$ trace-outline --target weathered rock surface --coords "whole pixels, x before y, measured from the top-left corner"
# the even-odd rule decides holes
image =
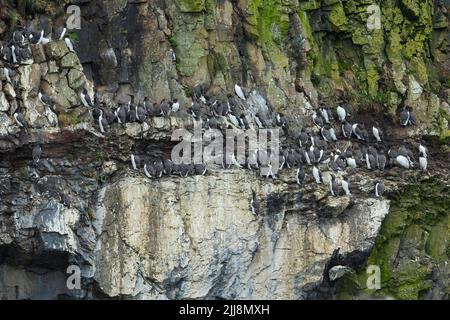
[[[376,1],[284,1],[262,0],[208,2],[180,0],[173,1],[81,0],[82,29],[74,34],[77,54],[70,53],[62,40],[31,47],[34,60],[15,69],[12,86],[2,79],[0,94],[0,299],[111,298],[147,299],[204,298],[283,299],[371,297],[373,293],[364,289],[365,275],[361,268],[369,263],[382,266],[383,286],[377,297],[445,299],[448,295],[448,237],[448,205],[441,195],[448,187],[449,92],[448,18],[446,5],[440,1],[383,1],[380,5],[382,28],[368,28],[369,8]],[[431,150],[430,173],[392,171],[374,174],[364,170],[352,176],[353,197],[330,198],[327,185],[298,187],[294,169],[284,171],[276,181],[263,179],[247,170],[211,168],[206,176],[152,180],[129,170],[129,154],[135,150],[157,156],[168,156],[174,144],[169,138],[174,129],[193,127],[186,110],[190,106],[193,86],[201,83],[210,97],[225,98],[237,82],[245,88],[255,112],[282,111],[290,118],[290,133],[311,124],[310,117],[320,98],[333,107],[346,97],[358,111],[353,120],[369,125],[376,121],[386,134],[415,147],[424,134]],[[139,103],[146,95],[153,101],[177,98],[180,102],[181,113],[169,118],[155,117],[142,124],[113,125],[107,135],[102,135],[78,96],[84,86],[92,97],[94,85],[109,104],[127,103],[133,94]],[[54,30],[64,21],[61,1],[40,1],[37,18],[30,23]],[[404,206],[398,204],[396,194],[432,179],[444,189],[425,188],[426,196],[403,197]],[[397,115],[405,105],[413,107],[420,124],[413,129],[399,129]],[[67,290],[67,268],[71,264],[81,267],[81,290]],[[381,175],[386,184],[387,198],[373,199],[373,179]],[[262,214],[255,218],[250,211],[251,189],[255,189],[262,205]],[[43,144],[43,157],[37,166],[32,164],[31,151],[37,140]],[[43,106],[36,97],[40,90],[55,99],[53,107]],[[12,116],[17,110],[24,114],[28,128],[19,129]],[[1,38],[8,27],[0,21]],[[262,106],[260,93],[268,100]]]

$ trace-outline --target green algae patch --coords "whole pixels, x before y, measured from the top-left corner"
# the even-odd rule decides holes
[[[336,285],[338,292],[337,297],[341,299],[350,299],[358,297],[387,298],[410,300],[422,299],[433,287],[433,282],[431,278],[433,271],[449,259],[450,215],[450,186],[441,181],[430,179],[409,186],[395,196],[391,202],[390,211],[383,223],[375,244],[366,264],[360,268],[354,279],[347,279],[339,280]],[[367,275],[366,268],[371,265],[379,266],[381,278],[381,288],[377,290],[370,290],[366,288]]]
[[[176,2],[181,12],[192,13],[196,13],[201,12],[206,9],[205,8],[205,1],[203,0],[177,0]]]

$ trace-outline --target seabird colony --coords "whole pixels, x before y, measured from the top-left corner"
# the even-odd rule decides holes
[[[352,187],[347,175],[339,183],[336,179],[335,173],[353,173],[360,168],[372,171],[383,171],[394,166],[406,169],[416,168],[416,160],[413,153],[403,145],[386,150],[384,143],[385,138],[380,127],[375,124],[367,127],[362,123],[351,123],[354,112],[350,104],[346,101],[336,107],[334,111],[328,106],[322,104],[311,115],[312,127],[304,128],[293,134],[289,129],[289,119],[283,114],[270,110],[269,114],[258,111],[252,113],[247,93],[239,84],[235,84],[233,92],[228,94],[225,101],[213,99],[204,94],[203,88],[200,84],[193,89],[192,102],[187,111],[195,123],[200,121],[205,129],[221,129],[220,123],[226,123],[226,128],[249,129],[281,128],[296,144],[284,145],[278,160],[279,170],[287,168],[295,170],[297,184],[304,187],[306,172],[311,172],[312,181],[318,184],[324,183],[320,168],[324,167],[332,172],[328,187],[331,195],[335,197],[341,195],[341,189],[346,196],[352,196]],[[87,89],[83,88],[79,96],[82,105],[91,111],[94,121],[101,133],[105,134],[114,123],[121,125],[133,122],[144,123],[149,117],[168,117],[179,112],[180,104],[177,99],[168,100],[164,99],[159,102],[153,102],[147,97],[140,103],[135,103],[133,98],[127,103],[111,107],[97,101],[96,96],[90,97]],[[19,65],[32,63],[33,59],[29,44],[46,44],[52,40],[43,30],[35,32],[25,28],[14,31],[11,41],[2,44],[0,50],[0,61],[3,69],[0,75],[2,81],[15,85],[14,80],[15,71]],[[160,178],[164,175],[178,175],[185,177],[192,175],[205,175],[207,171],[206,164],[175,164],[169,159],[159,159],[155,161],[148,161],[135,152],[130,157],[132,168],[143,172],[149,178]],[[262,167],[270,167],[265,177],[277,178],[273,172],[274,157],[263,150],[257,150],[248,155],[247,162],[243,166],[237,162],[234,154],[224,153],[229,159],[222,159],[222,168],[236,167],[259,171]],[[399,125],[403,127],[417,125],[416,117],[411,107],[406,107],[399,115]],[[419,146],[418,169],[427,171],[429,152],[423,143]],[[66,27],[62,27],[57,30],[56,38],[64,41],[70,51],[75,52],[74,45],[68,36]],[[25,129],[27,124],[23,113],[20,108],[12,114],[18,128]],[[53,98],[39,91],[36,98],[43,106],[52,106],[54,102]],[[33,164],[38,164],[43,153],[39,140],[32,151]],[[383,194],[385,189],[383,181],[375,180],[373,195],[380,198]],[[254,190],[252,190],[251,210],[255,214],[259,214],[260,206]],[[352,144],[344,150],[340,150],[336,144],[341,140],[357,141],[356,146]],[[311,167],[310,171],[304,168]]]

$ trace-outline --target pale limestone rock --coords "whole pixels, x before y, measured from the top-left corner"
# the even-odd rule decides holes
[[[95,278],[104,292],[113,297],[121,294],[141,297],[147,294],[161,298],[202,298],[216,296],[227,298],[274,299],[289,299],[304,298],[304,290],[322,281],[324,263],[338,247],[343,254],[357,250],[368,250],[372,246],[383,219],[389,208],[388,200],[361,199],[338,218],[321,218],[313,214],[306,217],[301,210],[286,214],[285,204],[275,208],[266,199],[271,194],[280,193],[295,197],[287,184],[256,181],[252,174],[241,170],[228,170],[217,172],[212,171],[209,176],[189,177],[181,180],[170,179],[152,180],[144,178],[123,178],[102,189],[94,221],[95,230],[100,236],[95,252],[96,266]],[[254,217],[250,210],[251,188],[255,188],[262,203],[262,217]],[[151,279],[147,286],[136,286]],[[265,210],[268,205],[272,206],[269,213]]]
[[[112,161],[107,161],[103,164],[102,169],[104,173],[109,175],[112,174],[118,170],[116,162]]]
[[[12,121],[5,112],[0,112],[0,135],[3,136],[8,134],[9,133],[9,129],[12,124]]]
[[[15,99],[16,97],[17,96],[15,91],[14,88],[10,82],[6,83],[3,89],[3,91],[8,98],[11,99]]]
[[[62,41],[52,41],[45,45],[44,44],[44,49],[48,60],[59,60],[66,55],[69,51],[65,42],[66,41],[60,40]]]
[[[79,89],[85,84],[86,80],[84,75],[83,72],[80,71],[76,69],[71,69],[68,74],[67,76],[68,84],[73,90],[77,90]]]
[[[48,62],[48,73],[58,73],[59,71],[59,69],[56,62],[52,60]]]
[[[417,81],[413,75],[410,75],[409,78],[409,87],[408,96],[410,100],[414,101],[420,98],[421,94],[422,96],[423,89],[419,83]]]
[[[30,66],[25,66],[18,68],[19,76],[19,89],[23,91],[28,92],[31,90],[31,86],[30,82],[31,76],[32,67]]]
[[[30,45],[30,46],[35,64],[36,63],[42,63],[46,61],[46,57],[44,47],[43,45]]]
[[[75,53],[70,52],[62,58],[60,62],[61,67],[64,68],[73,68],[79,70],[77,71],[82,71],[83,69],[78,57]]]
[[[0,111],[4,111],[2,112],[8,111],[10,106],[8,100],[7,100],[4,92],[2,91],[0,91]]]
[[[126,123],[125,132],[128,136],[133,137],[140,137],[146,132],[150,129],[149,125],[145,122],[141,124],[142,123]]]

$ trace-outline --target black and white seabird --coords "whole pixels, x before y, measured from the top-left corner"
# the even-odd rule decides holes
[[[303,185],[305,177],[305,174],[303,166],[301,166],[297,169],[296,176],[297,184],[301,186]]]
[[[3,69],[3,74],[5,78],[5,79],[7,82],[12,83],[11,77],[12,75],[12,70],[5,66]]]
[[[352,125],[352,132],[356,137],[359,140],[364,140],[362,132],[358,123],[356,123]]]
[[[426,157],[422,155],[419,158],[419,164],[420,168],[422,171],[426,171],[427,170],[428,162],[427,157]]]
[[[346,166],[346,160],[344,156],[342,155],[335,155],[334,161],[336,164],[338,168],[338,170],[345,170]]]
[[[246,98],[244,93],[241,87],[237,84],[236,83],[234,89],[236,94],[241,100],[246,101]]]
[[[172,103],[171,104],[171,113],[175,113],[178,112],[180,106],[178,101],[177,99],[173,99]]]
[[[45,106],[49,106],[51,105],[53,101],[52,101],[51,97],[50,97],[47,95],[40,92],[38,94],[38,98],[41,103]]]
[[[153,163],[154,170],[155,168],[155,173],[157,178],[161,178],[164,172],[164,165],[162,161],[160,160],[158,160]]]
[[[340,170],[339,167],[336,162],[336,158],[337,159],[340,157],[337,155],[333,155],[333,159],[332,160],[328,162],[327,167],[331,170],[335,172],[338,172]]]
[[[193,100],[201,100],[201,97],[203,97],[203,88],[201,84],[197,85],[193,88]]]
[[[304,153],[304,151],[300,149],[300,150],[293,149],[293,153],[295,157],[295,161],[296,165],[301,165],[305,164]]]
[[[171,105],[164,99],[163,99],[160,104],[161,111],[161,115],[168,117],[170,115],[171,111]]]
[[[12,63],[15,64],[19,63],[18,62],[17,57],[16,48],[13,44],[11,47],[11,49]]]
[[[147,98],[149,97],[145,97],[143,102],[143,106],[145,109],[148,116],[153,116],[155,115],[153,107],[153,103]]]
[[[18,62],[21,63],[31,63],[33,58],[33,56],[29,48],[28,47],[20,48],[20,46],[17,50],[16,54]]]
[[[342,182],[341,180],[341,185],[346,195],[347,196],[351,196],[351,192],[350,189],[351,187],[347,177],[343,177]]]
[[[409,118],[408,125],[416,125],[417,123],[416,117],[414,111],[413,113],[412,108],[409,107],[408,110],[409,114]]]
[[[338,139],[336,135],[336,132],[333,126],[330,125],[329,127],[329,131],[332,141],[336,142],[337,140],[338,142]]]
[[[322,117],[316,112],[312,115],[313,122],[317,127],[322,128],[324,124],[323,121]]]
[[[115,112],[115,115],[117,119],[119,124],[125,124],[126,122],[127,116],[125,108],[123,105],[119,105]]]
[[[277,113],[276,120],[277,125],[282,128],[285,129],[287,129],[288,126],[288,122],[286,116],[282,113]]]
[[[182,162],[179,166],[179,172],[181,177],[186,177],[190,174],[191,170],[191,166],[187,164],[183,163]]]
[[[253,118],[255,123],[259,129],[263,129],[264,127],[264,126],[261,120],[260,119],[258,114],[252,114]]]
[[[89,107],[93,107],[94,105],[93,106],[92,100],[87,91],[84,87],[82,91],[80,94],[80,98],[83,105],[88,108]]]
[[[348,166],[352,168],[352,169],[356,169],[357,165],[355,158],[354,159],[351,155],[350,157],[347,157],[346,161]]]
[[[240,116],[239,120],[240,120],[242,127],[242,129],[246,130],[250,128],[250,127],[245,114],[242,113]]]
[[[381,153],[377,155],[377,166],[379,170],[384,171],[384,170],[386,166],[387,160],[386,156],[382,153]]]
[[[400,117],[400,122],[401,126],[416,125],[417,122],[415,114],[413,113],[411,108],[409,107],[407,107],[401,112]]]
[[[298,135],[298,138],[300,147],[306,147],[307,142],[308,142],[310,137],[309,136],[307,132],[306,132],[304,128],[303,127]]]
[[[13,116],[16,122],[19,127],[23,128],[25,124],[25,120],[23,114],[19,112],[15,112]]]
[[[400,113],[400,122],[401,126],[407,126],[409,122],[410,116],[409,111],[405,109]]]
[[[156,175],[154,167],[150,164],[145,163],[144,166],[144,171],[145,175],[149,178],[153,178],[157,176]]]
[[[163,160],[164,170],[164,174],[168,175],[172,174],[174,167],[174,163],[169,159],[165,159]]]
[[[24,31],[23,29],[22,33],[25,38],[25,42],[28,41],[29,41],[33,38],[33,34],[31,30],[31,29],[28,28],[24,28]]]
[[[382,197],[384,193],[385,189],[384,184],[382,181],[376,181],[374,182],[375,188],[375,196],[378,197]]]
[[[309,149],[305,150],[304,154],[306,162],[309,165],[311,165],[316,162],[315,154],[314,151],[314,147],[311,145]]]
[[[129,112],[127,112],[127,117],[129,122],[132,123],[136,122],[137,121],[136,114],[137,116],[136,109],[137,107],[134,105],[130,103],[128,104],[129,108]]]
[[[315,180],[316,183],[319,184],[321,183],[321,173],[319,169],[318,170],[317,166],[314,166],[313,169],[313,176]]]
[[[46,44],[50,42],[50,39],[45,37],[44,34],[44,30],[41,30],[41,31],[38,36],[38,39],[37,44]]]
[[[428,158],[428,149],[422,144],[420,144],[419,147],[419,152],[420,156],[422,156],[426,158]]]
[[[378,128],[374,126],[372,128],[372,132],[377,141],[377,142],[381,142],[382,140],[382,131]]]
[[[36,144],[33,149],[32,152],[32,157],[35,164],[38,164],[40,160],[40,158],[42,154],[42,149],[40,145],[41,144]]]
[[[99,112],[98,123],[101,133],[105,133],[108,125],[108,121],[107,120],[104,116],[103,110],[101,109],[99,109]]]
[[[1,50],[1,54],[4,61],[5,60],[6,62],[13,63],[12,58],[12,54],[11,49],[10,47],[6,45],[7,46],[2,46]]]
[[[74,46],[70,38],[69,37],[65,37],[67,38],[64,38],[65,43],[70,52],[75,53]]]
[[[310,156],[310,158],[312,162],[317,164],[321,162],[323,159],[324,154],[324,150],[323,149],[315,148],[309,149],[312,150],[314,155],[314,161]]]
[[[401,167],[406,169],[410,169],[411,165],[411,163],[409,159],[406,156],[402,155],[398,155],[395,159],[396,163]]]
[[[201,119],[201,105],[197,102],[193,102],[191,106],[191,114],[194,121]]]
[[[330,124],[330,120],[329,113],[327,109],[328,108],[320,108],[320,113],[326,124]]]
[[[205,164],[201,163],[202,164],[195,164],[194,166],[195,172],[197,175],[201,175],[204,176],[206,174],[207,168]]]
[[[216,100],[211,106],[211,112],[214,117],[218,117],[222,116],[223,112],[223,107],[224,107],[222,103],[221,102]]]
[[[131,154],[131,160],[132,166],[134,170],[138,170],[138,169],[140,166],[141,161],[139,156],[137,155]]]
[[[320,130],[321,134],[323,138],[326,142],[331,142],[333,140],[330,132],[328,128],[324,127],[323,126]]]
[[[145,122],[145,121],[147,117],[147,113],[146,109],[142,106],[136,106],[135,110],[136,114],[136,119],[137,121],[142,123]]]
[[[57,35],[59,35],[58,39],[61,41],[62,40],[63,40],[66,35],[67,31],[67,28],[64,26],[62,26],[57,29]]]
[[[286,159],[286,166],[289,168],[294,168],[292,167],[296,166],[296,158],[292,150],[290,150],[287,152]]]
[[[251,207],[252,213],[255,215],[259,215],[260,211],[260,204],[258,199],[257,198],[256,194],[254,190],[252,190],[252,194]]]
[[[369,153],[366,153],[365,156],[365,160],[367,169],[370,170],[375,170],[377,166],[376,161],[376,159],[374,155]]]
[[[337,113],[338,117],[341,122],[344,122],[346,119],[347,114],[345,109],[343,107],[339,106],[338,106],[336,112],[337,110]]]
[[[21,46],[23,46],[25,41],[25,38],[22,32],[20,31],[14,31],[13,36],[13,42],[18,45]]]
[[[159,103],[154,103],[152,107],[151,103],[149,106],[149,110],[150,108],[152,112],[148,114],[151,115],[156,116],[160,116],[162,113],[161,108]]]
[[[116,120],[116,116],[114,112],[110,109],[108,108],[104,108],[103,111],[104,112],[103,117],[106,119],[107,125],[111,125]]]
[[[331,180],[329,184],[330,191],[331,195],[335,197],[339,196],[339,188],[338,183],[337,183],[334,175],[331,175]]]

